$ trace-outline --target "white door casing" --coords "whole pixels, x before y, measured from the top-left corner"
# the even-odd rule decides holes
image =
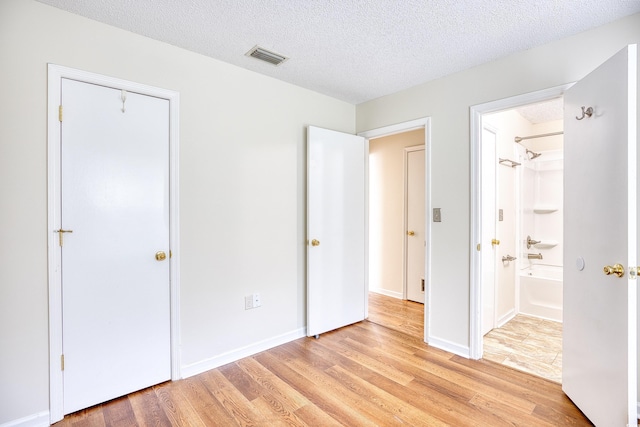
[[[637,47],[631,44],[565,92],[564,145],[564,291],[563,322],[563,390],[595,425],[636,425],[637,339],[637,281],[628,269],[637,267],[637,191],[636,187],[637,153]],[[620,263],[625,271],[622,277],[603,274],[603,267]],[[582,107],[594,109],[591,117],[582,116]]]
[[[366,147],[364,138],[357,136],[315,127],[309,125],[307,139],[307,154],[308,158],[307,173],[307,275],[307,336],[315,336],[365,319],[368,287],[365,271],[366,253]]]
[[[89,399],[108,399],[115,396],[97,386],[108,374],[121,390],[138,388],[135,370],[126,360],[151,366],[156,371],[156,360],[162,367],[162,373],[151,380],[179,379],[178,330],[178,200],[177,187],[178,93],[58,66],[49,65],[49,233],[50,419],[52,423],[61,419],[64,414],[93,402],[85,399],[90,394],[76,386],[98,390]],[[131,119],[137,121],[155,109],[154,124],[134,137],[124,156],[111,156],[122,147],[123,135],[114,135],[111,123],[100,130],[100,123]],[[137,143],[158,130],[165,142],[159,153],[163,177],[158,178],[148,160],[150,147],[140,148]],[[132,213],[127,207],[147,218],[148,223],[165,230],[159,241],[143,230],[146,226],[139,223],[120,234],[118,227],[126,228]],[[87,89],[94,92],[90,99],[115,97],[115,114],[108,119],[99,105],[82,104]],[[155,246],[148,258],[142,259],[128,240]],[[145,306],[161,306],[162,318],[145,319]],[[145,263],[144,277],[115,273]],[[147,192],[139,185],[141,176],[163,181]],[[149,278],[155,274],[162,277],[162,292],[155,293]],[[101,210],[109,217],[127,221],[110,223],[94,213]],[[165,250],[168,260],[157,262],[153,256],[157,250]],[[109,145],[107,149],[102,144],[92,145],[91,131]],[[74,230],[63,235],[65,245],[60,249],[58,229]],[[59,120],[60,97],[69,106],[62,114],[62,126]],[[91,287],[100,280],[109,287],[107,293]],[[97,314],[109,313],[113,314],[102,322],[94,323]],[[135,339],[120,334],[126,329],[139,334]],[[94,120],[90,129],[83,129],[82,120]],[[143,346],[162,354],[144,355]],[[162,214],[153,216],[158,204],[163,205]],[[64,372],[61,368],[61,355],[66,352]],[[140,285],[138,296],[133,298],[132,289]],[[122,89],[127,91],[123,114]],[[75,138],[79,143],[75,148],[67,144]],[[154,321],[163,323],[162,328],[155,328]],[[98,219],[99,227],[90,219]],[[105,346],[96,337],[103,337]],[[77,204],[79,199],[89,203]]]
[[[405,230],[405,294],[407,299],[413,301],[421,303],[425,303],[425,292],[424,288],[425,276],[425,248],[427,238],[425,232],[425,150],[423,146],[405,148],[405,219],[406,223]]]

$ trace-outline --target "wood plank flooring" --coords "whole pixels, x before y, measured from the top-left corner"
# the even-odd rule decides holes
[[[424,337],[424,304],[390,297],[369,291],[369,309],[368,320],[391,329],[401,332],[420,339]]]
[[[190,378],[158,385],[68,416],[55,426],[356,426],[590,426],[589,422],[564,394],[558,384],[487,361],[472,361],[428,346],[418,337],[367,321],[321,335],[319,339],[303,338]],[[393,317],[393,312],[377,313],[375,301],[370,303],[370,316]]]

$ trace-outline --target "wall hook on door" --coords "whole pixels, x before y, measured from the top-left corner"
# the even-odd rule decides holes
[[[125,105],[127,92],[125,90],[121,90],[122,110],[121,108],[122,113],[125,113]]]
[[[584,106],[581,107],[582,111],[582,116],[580,117],[576,116],[576,119],[578,120],[582,120],[586,117],[585,116],[590,118],[593,114],[593,108],[591,107],[586,108],[586,110]]]

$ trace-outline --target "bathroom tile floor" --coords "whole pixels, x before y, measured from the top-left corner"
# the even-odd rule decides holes
[[[501,327],[494,329],[485,335],[483,343],[484,349],[483,358],[492,361],[560,383],[561,379],[562,353],[562,323],[519,314],[510,321]]]

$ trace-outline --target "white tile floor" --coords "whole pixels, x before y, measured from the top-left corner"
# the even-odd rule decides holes
[[[483,358],[560,383],[561,379],[562,353],[562,323],[536,318],[520,314],[500,328],[494,329],[484,336],[483,344],[484,348]]]

